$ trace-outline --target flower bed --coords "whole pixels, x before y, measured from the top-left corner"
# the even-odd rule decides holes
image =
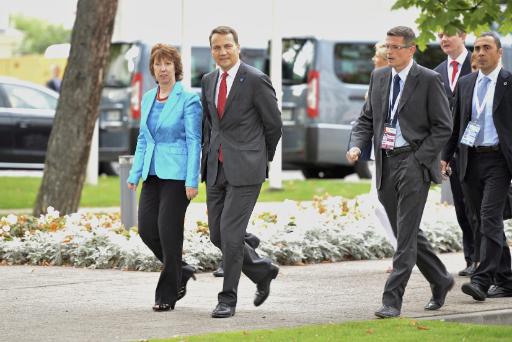
[[[326,196],[307,202],[285,201],[271,211],[255,211],[247,229],[261,238],[261,244],[257,252],[281,264],[296,264],[382,258],[391,256],[394,252],[373,214],[373,207],[369,195],[364,195],[352,200]],[[95,268],[114,268],[130,270],[155,271],[160,269],[160,263],[143,243],[134,229],[128,231],[121,225],[119,214],[93,213],[78,213],[60,217],[58,212],[49,207],[48,213],[40,218],[11,215],[0,218],[0,262],[4,264],[62,265]],[[441,252],[461,251],[461,233],[456,221],[453,207],[441,204],[429,198],[422,223],[422,228],[436,249]],[[206,214],[193,225],[187,225],[185,230],[184,253],[185,260],[203,270],[210,270],[216,268],[221,256],[219,251],[209,240]],[[512,237],[512,221],[506,221],[507,236]]]

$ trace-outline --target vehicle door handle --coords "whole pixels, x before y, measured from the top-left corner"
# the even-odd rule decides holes
[[[29,124],[26,122],[19,122],[18,125],[21,129],[25,129],[29,127]]]
[[[354,100],[365,101],[365,96],[363,95],[349,95],[349,100]]]

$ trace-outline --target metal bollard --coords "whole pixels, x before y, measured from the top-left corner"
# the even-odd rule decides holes
[[[450,205],[452,205],[454,204],[453,199],[453,195],[451,190],[450,181],[451,180],[443,180],[441,186],[441,203],[445,203],[445,202]]]
[[[124,226],[127,230],[137,225],[137,192],[129,190],[127,186],[127,181],[132,164],[133,159],[133,155],[123,155],[119,157],[120,178],[121,200],[121,221]]]

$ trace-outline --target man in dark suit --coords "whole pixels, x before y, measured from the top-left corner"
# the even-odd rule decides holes
[[[202,153],[202,180],[206,182],[208,217],[211,241],[222,251],[224,272],[223,288],[218,297],[218,304],[211,314],[215,319],[234,316],[237,302],[237,290],[240,276],[242,271],[258,286],[253,305],[260,306],[269,295],[271,281],[276,278],[280,268],[272,264],[270,260],[259,257],[255,251],[244,239],[246,228],[268,170],[268,162],[272,160],[281,135],[282,123],[274,90],[268,77],[256,69],[241,62],[239,58],[240,48],[236,31],[229,27],[221,26],[214,29],[209,37],[212,55],[219,69],[204,76],[202,82],[203,126],[204,143]]]
[[[379,199],[385,208],[397,240],[397,247],[393,259],[393,269],[385,285],[381,308],[374,313],[379,318],[396,317],[400,315],[403,295],[415,263],[431,285],[432,297],[425,307],[426,310],[437,310],[443,306],[448,292],[454,285],[454,280],[435,253],[419,226],[431,181],[439,183],[441,179],[439,163],[441,150],[451,135],[452,119],[447,98],[442,85],[440,75],[413,62],[415,33],[409,27],[399,26],[387,31],[386,45],[389,67],[377,69],[372,73],[367,100],[359,117],[352,131],[352,146],[347,153],[348,160],[353,162],[358,159],[363,144],[374,136],[374,145],[376,165],[376,180]]]
[[[459,182],[457,156],[455,154],[449,165],[452,173],[448,172],[457,220],[462,231],[464,256],[466,261],[466,267],[458,273],[461,276],[469,276],[473,274],[476,269],[479,258],[479,245],[480,240],[478,231],[478,227],[475,221],[475,214],[468,200],[463,193],[461,182]],[[448,97],[451,110],[453,107],[455,89],[458,79],[463,76],[471,73],[471,54],[465,47],[464,43],[466,36],[465,32],[460,32],[454,35],[450,35],[443,33],[439,33],[440,46],[444,53],[448,56],[447,59],[437,66],[434,70],[440,74],[444,84],[444,88]]]
[[[477,55],[477,61],[480,71],[466,76],[459,80],[454,107],[454,121],[453,134],[443,152],[443,160],[442,169],[446,168],[446,162],[450,161],[455,151],[459,150],[459,176],[478,215],[481,237],[481,250],[480,263],[472,277],[470,282],[463,284],[462,291],[480,302],[487,297],[512,297],[512,283],[511,256],[504,232],[503,213],[512,176],[512,74],[501,67],[500,60],[503,53],[499,37],[494,32],[488,32],[479,36],[474,45],[474,51]]]

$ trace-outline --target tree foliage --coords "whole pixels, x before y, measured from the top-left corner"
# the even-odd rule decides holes
[[[435,40],[437,32],[446,32],[449,34],[453,34],[459,31],[478,34],[493,29],[504,35],[508,34],[512,32],[512,4],[510,0],[397,0],[391,9],[403,9],[416,8],[420,9],[420,15],[416,21],[420,34],[417,41],[420,48],[425,47],[427,43]]]
[[[37,18],[27,17],[20,15],[13,15],[11,18],[15,28],[23,32],[24,36],[19,52],[22,54],[43,54],[48,46],[53,44],[68,43],[70,42],[71,30],[66,29],[61,25],[56,25],[50,24],[43,20]]]

